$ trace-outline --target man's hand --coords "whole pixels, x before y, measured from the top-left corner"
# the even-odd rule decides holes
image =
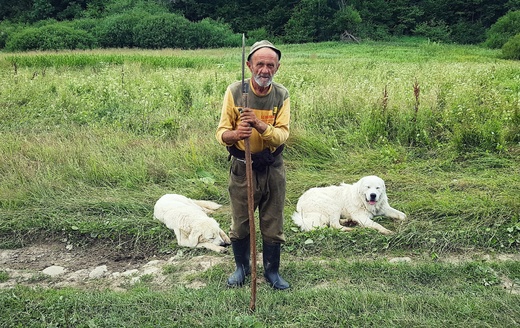
[[[240,116],[241,121],[244,122],[248,123],[250,126],[255,127],[256,121],[257,123],[257,118],[254,112],[251,108],[242,108],[240,112],[241,113]]]
[[[245,122],[255,129],[261,134],[267,129],[267,124],[264,123],[264,122],[257,118],[254,112],[251,108],[242,108],[240,118],[242,122]]]
[[[224,132],[222,136],[222,140],[228,145],[231,145],[239,141],[250,137],[252,133],[252,127],[247,123],[243,121],[241,121],[241,122],[237,127],[235,130],[229,130]]]
[[[250,124],[243,120],[242,120],[235,131],[234,131],[236,134],[236,141],[245,139],[250,137],[252,133],[252,128]]]

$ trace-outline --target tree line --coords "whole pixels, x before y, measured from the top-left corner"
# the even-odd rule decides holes
[[[398,37],[411,36],[423,37],[435,42],[450,42],[464,44],[479,44],[489,39],[489,31],[500,18],[520,10],[520,0],[308,0],[264,1],[240,0],[17,0],[0,0],[0,48],[7,50],[27,50],[33,48],[57,47],[54,43],[59,42],[60,48],[127,47],[160,48],[172,47],[183,48],[217,47],[237,44],[237,35],[245,32],[250,40],[266,38],[282,43],[318,42],[339,40],[346,35],[359,40],[386,40]],[[520,32],[519,23],[514,18],[516,33]]]

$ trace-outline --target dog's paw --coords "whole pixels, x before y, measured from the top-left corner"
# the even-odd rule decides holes
[[[392,208],[389,209],[382,215],[391,218],[394,220],[399,221],[403,221],[407,219],[407,218],[406,214],[396,209]]]
[[[395,234],[395,232],[391,230],[384,228],[383,229],[379,229],[380,232],[385,235],[391,235]]]
[[[217,252],[222,254],[227,253],[228,253],[228,248],[224,247],[219,247],[217,251]]]
[[[395,209],[395,214],[394,216],[397,220],[402,221],[406,220],[407,218],[406,214],[400,211],[396,210]]]
[[[350,219],[340,219],[339,221],[340,225],[344,226],[345,227],[354,227],[358,226],[358,223]]]

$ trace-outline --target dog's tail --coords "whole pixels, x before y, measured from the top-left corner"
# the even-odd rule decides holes
[[[303,228],[303,219],[300,213],[295,211],[292,216],[292,219],[293,221],[298,227]]]
[[[202,200],[192,200],[195,204],[199,206],[207,213],[211,213],[216,210],[220,208],[222,205],[219,204],[212,201]]]

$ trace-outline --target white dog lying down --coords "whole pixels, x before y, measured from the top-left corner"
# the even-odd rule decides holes
[[[165,194],[156,203],[154,207],[154,217],[163,223],[170,229],[174,231],[177,241],[180,246],[191,247],[203,247],[218,252],[225,252],[228,250],[223,246],[231,244],[230,239],[220,227],[217,221],[206,215],[221,207],[221,205],[210,201],[200,200],[193,200],[184,196],[176,194]]]
[[[343,225],[351,222],[357,223],[362,227],[373,228],[384,234],[389,234],[394,233],[371,219],[376,216],[385,216],[393,219],[402,220],[406,219],[406,214],[391,207],[388,203],[385,184],[383,180],[376,176],[367,176],[362,178],[357,182],[353,184],[342,184],[338,186],[320,187],[312,188],[306,191],[299,199],[294,213],[292,217],[293,221],[304,231],[308,231],[315,228],[328,226],[346,231],[353,229]]]

